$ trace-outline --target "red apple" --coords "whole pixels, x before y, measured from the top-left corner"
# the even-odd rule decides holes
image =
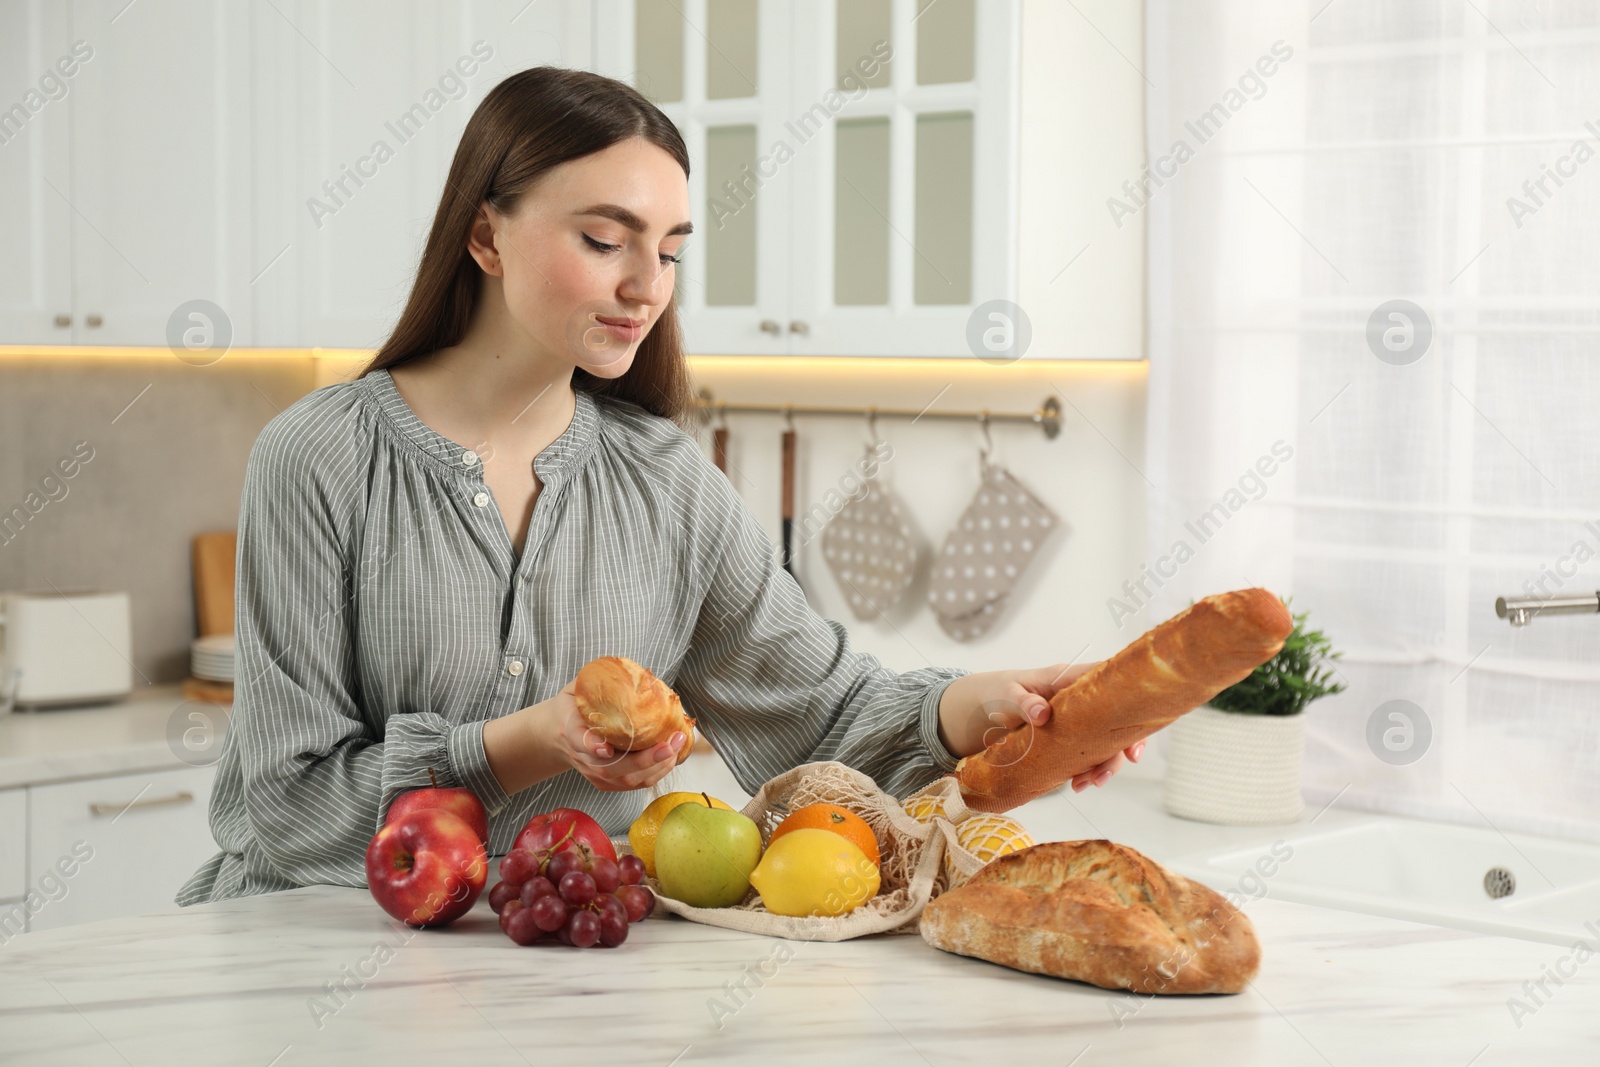
[[[439,808],[419,809],[380,829],[370,842],[366,855],[366,873],[370,893],[387,913],[413,927],[443,926],[469,911],[486,884],[488,863],[485,847],[474,828],[457,815]]]
[[[602,856],[615,862],[617,858],[613,844],[599,823],[580,810],[573,808],[558,808],[531,818],[517,835],[512,847],[530,850],[539,858],[539,870],[543,871],[550,856],[561,851],[574,851],[583,861],[582,868],[587,870],[593,859]]]
[[[442,788],[437,785],[437,778],[431,766],[427,771],[434,784],[432,788],[420,788],[402,793],[392,802],[385,820],[385,825],[391,824],[414,811],[433,808],[450,811],[465,820],[475,831],[487,848],[488,841],[488,815],[482,803],[469,788]]]

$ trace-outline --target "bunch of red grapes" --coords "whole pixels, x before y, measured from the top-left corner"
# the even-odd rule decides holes
[[[644,919],[654,909],[654,893],[642,883],[646,872],[642,860],[629,853],[618,860],[571,851],[560,851],[548,856],[541,871],[539,853],[514,847],[500,862],[501,881],[492,888],[489,899],[503,931],[518,945],[529,945],[551,936],[567,945],[615,947],[626,940],[629,924]]]

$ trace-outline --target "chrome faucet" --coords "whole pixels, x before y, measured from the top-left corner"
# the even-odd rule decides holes
[[[1586,594],[1545,598],[1530,597],[1496,598],[1495,609],[1498,617],[1508,619],[1513,628],[1527,625],[1536,615],[1577,614],[1591,614],[1600,613],[1600,592]]]

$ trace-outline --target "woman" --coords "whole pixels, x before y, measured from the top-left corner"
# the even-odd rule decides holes
[[[250,453],[238,529],[236,701],[209,813],[220,851],[177,894],[179,905],[322,883],[365,886],[364,851],[397,794],[430,783],[471,788],[491,813],[490,854],[503,854],[530,815],[560,806],[580,807],[621,836],[686,743],[681,733],[645,752],[614,753],[584,729],[571,688],[579,667],[600,654],[627,655],[671,684],[746,792],[803,761],[836,759],[866,772],[891,794],[904,797],[983,747],[985,733],[1047,720],[1049,696],[1087,666],[979,673],[932,667],[896,674],[850,646],[844,626],[815,615],[735,490],[681,427],[691,398],[673,303],[674,266],[690,234],[686,147],[670,120],[631,87],[588,72],[536,67],[508,78],[488,94],[464,130],[409,298],[393,334],[358,379],[317,389],[269,422]],[[1075,779],[1074,788],[1107,780],[1122,755]]]

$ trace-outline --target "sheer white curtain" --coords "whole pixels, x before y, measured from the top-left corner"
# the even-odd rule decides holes
[[[1147,4],[1146,89],[1152,179],[1122,192],[1120,209],[1146,213],[1149,227],[1151,372],[1147,451],[1149,579],[1128,596],[1148,619],[1167,616],[1202,594],[1257,583],[1287,596],[1336,642],[1349,689],[1308,711],[1307,799],[1600,841],[1600,615],[1542,618],[1519,630],[1494,615],[1495,596],[1600,590],[1600,5],[1549,0],[1152,0]]]

